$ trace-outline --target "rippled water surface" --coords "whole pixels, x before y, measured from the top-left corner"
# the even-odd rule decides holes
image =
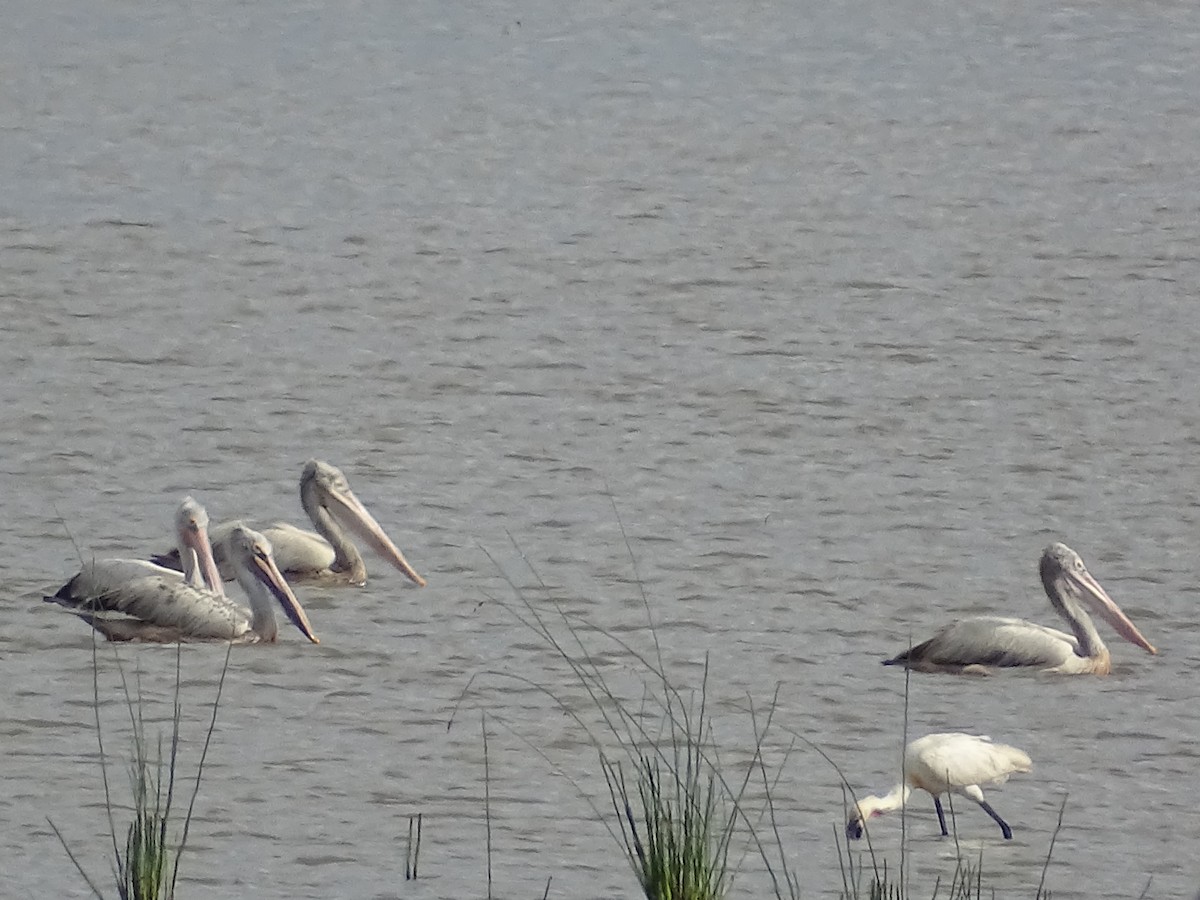
[[[295,483],[309,456],[334,461],[430,584],[418,590],[373,557],[366,589],[297,588],[323,643],[310,646],[291,628],[276,647],[235,647],[179,889],[186,898],[460,898],[487,894],[487,811],[495,896],[632,897],[635,883],[592,806],[609,803],[593,747],[562,706],[592,721],[589,699],[548,645],[510,614],[518,595],[604,629],[585,646],[612,686],[636,705],[647,674],[616,641],[652,658],[651,618],[673,680],[698,688],[707,658],[709,707],[729,770],[741,773],[752,745],[751,715],[780,691],[767,747],[783,851],[808,897],[836,894],[841,792],[833,769],[803,744],[784,757],[793,732],[824,747],[859,789],[884,789],[896,776],[904,726],[904,675],[877,662],[955,616],[996,611],[1054,623],[1035,571],[1043,545],[1065,539],[1161,651],[1155,658],[1111,636],[1112,677],[912,678],[908,729],[984,732],[1028,750],[1036,768],[989,795],[1017,832],[1008,844],[980,811],[959,806],[962,837],[1001,896],[1032,896],[1064,796],[1068,800],[1047,883],[1057,897],[1155,897],[1195,895],[1200,765],[1196,596],[1200,195],[1196,180],[1199,13],[1189,3],[796,4],[302,3],[131,4],[103,0],[10,8],[0,33],[0,363],[3,582],[0,849],[8,897],[87,896],[46,820],[51,818],[97,878],[107,873],[109,844],[93,722],[92,643],[85,625],[39,599],[78,568],[80,555],[140,555],[163,546],[178,497],[192,491],[216,517],[301,518]],[[183,652],[183,766],[194,770],[224,649],[192,645]],[[168,715],[175,652],[147,645],[119,649],[129,679],[139,672],[154,733]],[[112,648],[101,646],[98,681],[116,794],[123,797],[128,729]],[[909,821],[910,865],[921,884],[950,875],[952,850],[923,798]],[[419,880],[403,881],[404,836],[415,813],[425,821]],[[734,894],[769,896],[770,884],[750,852]],[[876,845],[896,860],[899,821],[878,824]]]

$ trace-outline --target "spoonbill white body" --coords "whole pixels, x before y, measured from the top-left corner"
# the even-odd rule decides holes
[[[940,798],[944,793],[955,793],[974,801],[1000,826],[1004,839],[1012,839],[1011,828],[986,801],[980,785],[1000,785],[1015,773],[1030,772],[1032,765],[1029,756],[1015,747],[994,743],[987,737],[961,733],[935,733],[911,741],[906,747],[904,757],[904,780],[886,795],[865,797],[851,808],[846,828],[847,837],[854,840],[861,837],[866,820],[903,806],[914,788],[924,790],[933,797],[942,835],[949,835]]]

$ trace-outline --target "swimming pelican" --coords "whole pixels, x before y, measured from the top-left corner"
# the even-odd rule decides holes
[[[366,566],[357,548],[343,529],[348,528],[360,537],[379,554],[420,587],[427,583],[413,568],[371,514],[351,490],[344,473],[328,463],[313,459],[304,466],[300,482],[301,503],[318,533],[300,529],[288,523],[275,523],[261,530],[272,543],[278,568],[291,580],[317,580],[329,583],[345,583],[360,586],[367,581]],[[234,576],[227,560],[227,537],[238,522],[227,522],[212,528],[213,553],[226,581]],[[152,558],[154,562],[175,568],[179,566],[177,554],[173,552]]]
[[[1004,839],[1012,839],[1011,828],[986,801],[979,784],[1002,784],[1014,773],[1030,772],[1032,764],[1028,755],[1015,747],[993,743],[990,738],[962,733],[935,733],[914,740],[907,745],[904,756],[904,780],[884,796],[867,796],[852,806],[845,831],[849,839],[861,838],[865,820],[904,806],[914,787],[926,791],[933,797],[942,835],[949,835],[939,795],[947,792],[961,795],[974,801],[1000,826]]]
[[[223,591],[220,576],[214,561],[207,531],[209,520],[204,507],[189,495],[181,501],[174,518],[177,546],[176,555],[184,560],[183,572],[162,567],[144,560],[130,559],[109,559],[91,563],[70,582],[78,584],[80,590],[95,595],[105,593],[126,582],[146,577],[162,577],[172,584],[181,581],[194,588]]]
[[[304,611],[275,564],[269,542],[259,533],[240,526],[233,528],[227,542],[237,579],[249,598],[249,611],[226,597],[202,527],[195,532],[180,531],[182,556],[197,553],[199,569],[214,587],[197,587],[192,576],[139,560],[115,559],[94,561],[46,600],[66,606],[112,641],[164,642],[218,640],[242,643],[276,641],[278,629],[271,601],[274,597],[292,622],[314,643],[320,643]]]
[[[903,665],[917,671],[986,674],[989,667],[1027,666],[1064,674],[1109,674],[1111,667],[1111,656],[1080,600],[1111,625],[1121,637],[1153,654],[1157,652],[1086,568],[1079,555],[1063,543],[1054,543],[1045,550],[1040,561],[1040,577],[1051,604],[1069,625],[1074,635],[1019,619],[986,616],[965,619],[948,625],[928,640],[886,661],[884,665]]]

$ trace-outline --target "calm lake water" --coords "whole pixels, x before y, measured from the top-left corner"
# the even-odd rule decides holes
[[[88,896],[46,820],[53,819],[95,878],[107,876],[110,849],[93,723],[92,641],[85,625],[39,599],[92,555],[142,555],[165,545],[177,499],[192,491],[216,518],[302,519],[295,486],[306,458],[334,461],[430,584],[418,590],[373,557],[366,589],[297,588],[323,643],[310,646],[290,627],[277,646],[235,648],[185,858],[181,898],[461,898],[487,895],[487,814],[496,897],[633,897],[637,887],[600,818],[609,803],[594,749],[563,707],[594,722],[589,698],[550,647],[512,616],[519,597],[598,627],[582,648],[635,709],[650,675],[617,641],[652,658],[656,639],[675,684],[706,689],[724,764],[739,778],[754,740],[752,720],[780,690],[766,749],[783,852],[808,897],[837,894],[842,795],[835,771],[793,734],[824,747],[860,791],[891,786],[904,733],[904,674],[877,662],[959,615],[999,612],[1056,623],[1035,575],[1039,551],[1053,539],[1069,543],[1161,652],[1154,658],[1111,636],[1112,677],[912,678],[908,731],[971,730],[1023,747],[1036,767],[988,796],[1016,833],[1008,843],[981,812],[958,803],[963,840],[1000,896],[1032,897],[1064,797],[1067,805],[1046,882],[1057,898],[1191,897],[1200,883],[1197,540],[1200,199],[1197,180],[1200,12],[1187,3],[989,4],[555,3],[48,3],[8,8],[0,35],[0,364],[4,712],[0,717],[0,859],[11,898]],[[190,645],[184,651],[183,767],[195,771],[224,648]],[[115,794],[124,796],[129,727],[111,647],[101,646],[98,678]],[[170,714],[173,649],[120,647],[128,678],[139,672],[152,734]],[[953,850],[921,797],[907,827],[915,885],[950,876]],[[405,834],[413,814],[425,817],[420,879],[403,881]],[[767,897],[770,885],[751,850],[733,895]],[[874,829],[877,847],[896,865],[901,823],[892,817]]]

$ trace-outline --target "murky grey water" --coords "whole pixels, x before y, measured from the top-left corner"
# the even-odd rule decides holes
[[[0,36],[0,269],[4,596],[0,854],[9,897],[86,896],[45,820],[54,819],[95,874],[105,874],[107,837],[92,725],[91,643],[84,626],[38,600],[78,566],[77,552],[128,555],[160,547],[177,497],[193,491],[215,515],[300,519],[295,480],[309,455],[333,460],[426,577],[421,591],[375,561],[366,590],[299,589],[323,643],[236,648],[183,873],[187,898],[465,897],[486,893],[482,710],[488,710],[494,893],[554,897],[632,896],[633,880],[579,790],[605,798],[593,750],[532,681],[585,711],[588,702],[548,649],[493,601],[513,597],[486,551],[536,599],[522,550],[567,608],[650,653],[652,645],[615,501],[674,677],[693,686],[708,655],[711,704],[732,765],[749,744],[748,698],[762,705],[783,685],[776,723],[824,746],[862,789],[890,784],[903,728],[903,675],[877,661],[956,615],[1001,611],[1053,622],[1036,580],[1036,555],[1052,537],[1070,542],[1161,651],[1157,659],[1115,640],[1112,678],[913,679],[910,729],[982,731],[1027,749],[1036,769],[991,795],[1017,832],[1007,845],[975,809],[960,824],[999,891],[1031,896],[1064,794],[1069,798],[1048,881],[1057,897],[1115,897],[1182,897],[1196,891],[1200,738],[1195,580],[1199,198],[1196,181],[1199,14],[1189,4],[863,4],[807,7],[715,2],[566,8],[558,4],[221,4],[205,6],[52,3],[7,10]],[[830,767],[804,749],[788,759],[776,791],[781,836],[807,895],[834,893],[841,795]],[[185,649],[185,763],[199,751],[222,648]],[[912,865],[922,878],[949,872],[949,849],[923,802],[911,823]],[[150,696],[166,700],[174,653],[146,646],[120,650]],[[101,680],[112,751],[126,740],[112,659],[103,647]],[[414,813],[426,816],[421,880],[403,882],[403,835]],[[635,696],[640,675],[626,656],[597,640],[608,677]],[[737,891],[762,897],[767,880],[750,862]],[[467,697],[449,731],[450,712],[472,675],[492,670]],[[875,837],[894,855],[900,823],[884,820]],[[776,763],[789,738],[779,729],[767,743]]]

